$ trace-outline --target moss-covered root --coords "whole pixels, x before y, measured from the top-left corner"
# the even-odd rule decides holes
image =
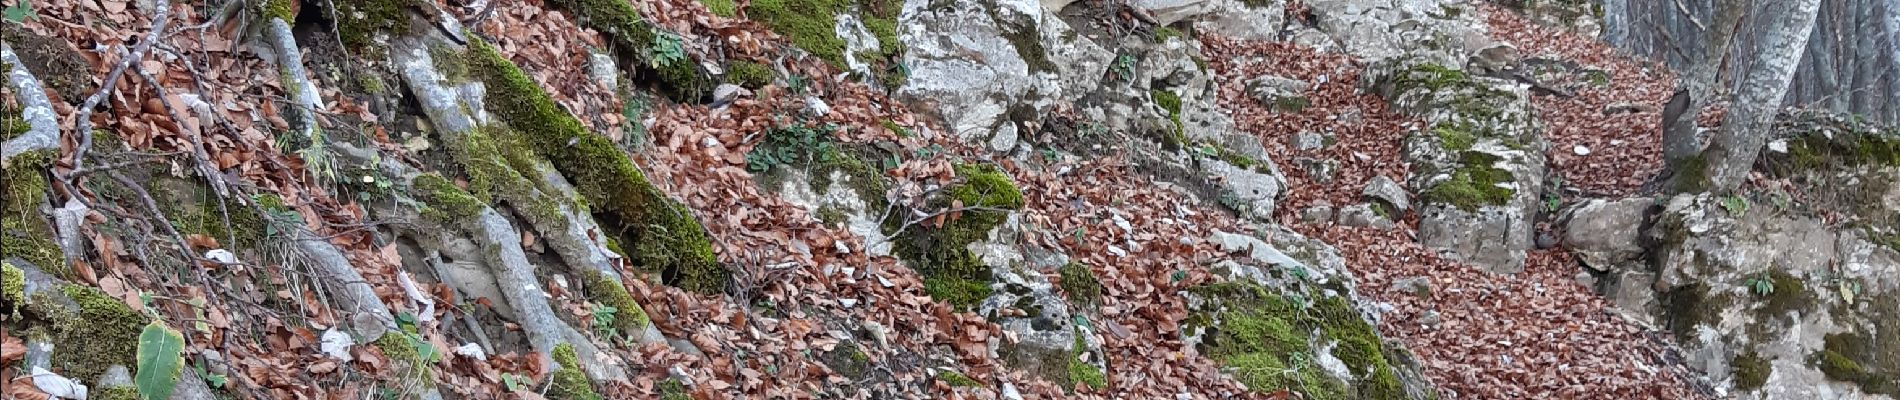
[[[291,112],[289,121],[293,132],[310,137],[318,127],[314,112],[322,106],[318,96],[318,90],[302,63],[303,58],[289,24],[294,18],[287,19],[274,14],[267,20],[266,37],[277,57],[280,79],[287,96],[293,103],[289,108]]]
[[[500,120],[518,131],[528,147],[548,161],[567,178],[606,221],[615,222],[634,238],[631,257],[640,267],[664,272],[668,282],[685,289],[703,293],[718,293],[724,290],[730,273],[718,263],[705,230],[690,212],[649,182],[626,154],[607,138],[589,133],[576,118],[562,110],[537,84],[491,46],[479,40],[471,40],[468,64],[471,75],[481,79],[492,94],[487,106]]]
[[[598,400],[603,398],[593,388],[586,375],[581,370],[577,355],[571,344],[562,344],[555,347],[552,351],[552,357],[560,368],[552,372],[550,386],[547,393],[551,399],[564,400]]]

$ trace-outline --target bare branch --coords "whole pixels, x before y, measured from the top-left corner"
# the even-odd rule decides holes
[[[102,87],[89,96],[79,109],[76,119],[77,123],[76,133],[80,136],[74,155],[73,166],[75,170],[83,168],[86,157],[92,144],[92,128],[91,116],[95,109],[111,92],[127,68],[143,58],[165,29],[170,19],[170,4],[168,0],[154,0],[155,15],[152,26],[142,41],[135,46],[130,56],[123,57],[110,73],[106,76]],[[66,179],[69,186],[78,187],[71,179]]]

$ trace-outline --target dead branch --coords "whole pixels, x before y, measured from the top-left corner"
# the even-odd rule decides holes
[[[82,169],[93,140],[91,116],[97,106],[112,92],[118,81],[128,67],[142,59],[149,50],[158,40],[170,20],[170,4],[168,0],[154,0],[153,4],[156,11],[151,27],[142,41],[135,46],[130,56],[123,57],[105,78],[103,86],[89,96],[79,109],[76,119],[79,138],[73,159],[73,169]],[[72,179],[62,179],[73,187],[78,187]]]

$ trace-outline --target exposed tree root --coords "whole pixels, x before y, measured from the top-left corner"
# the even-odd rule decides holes
[[[25,66],[9,45],[0,41],[0,60],[9,67],[5,71],[8,88],[21,106],[21,117],[28,126],[27,130],[19,136],[0,143],[0,164],[4,164],[15,156],[29,151],[45,149],[58,149],[59,131],[54,110],[40,82]]]

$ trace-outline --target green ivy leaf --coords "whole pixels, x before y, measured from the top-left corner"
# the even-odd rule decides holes
[[[137,371],[134,380],[141,399],[168,399],[175,389],[183,365],[182,352],[184,343],[181,333],[168,327],[161,321],[155,320],[145,327],[139,338],[136,361]]]
[[[22,0],[18,4],[6,8],[0,12],[4,14],[4,18],[8,21],[15,23],[20,23],[28,19],[38,19],[36,12],[32,7],[30,1]]]

